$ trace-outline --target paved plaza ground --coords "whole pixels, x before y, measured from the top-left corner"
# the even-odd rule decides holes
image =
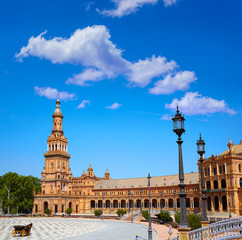
[[[24,239],[38,240],[40,239],[47,240],[57,239],[74,240],[135,240],[137,233],[139,237],[138,239],[145,240],[147,239],[147,226],[135,223],[132,224],[127,222],[117,221],[109,221],[107,220],[103,221],[99,220],[83,219],[52,218],[2,218],[0,221],[0,240],[18,239],[22,239],[22,237],[12,237],[12,230],[14,225],[25,225],[31,223],[33,223],[33,225],[30,236]],[[158,240],[157,234],[154,230],[153,235],[153,239]]]

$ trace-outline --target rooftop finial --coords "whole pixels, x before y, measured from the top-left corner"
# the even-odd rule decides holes
[[[177,103],[177,113],[179,113],[179,107]]]
[[[59,101],[59,91],[57,94],[57,98]]]
[[[201,136],[201,132],[200,135],[200,140],[202,140]]]

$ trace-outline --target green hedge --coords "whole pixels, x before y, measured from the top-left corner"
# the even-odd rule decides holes
[[[201,219],[202,219],[201,215],[193,214],[187,214],[187,220],[189,227],[193,230],[200,228],[201,228]],[[179,224],[180,224],[181,219],[180,212],[176,212],[175,217],[176,222]]]
[[[126,211],[122,209],[118,209],[116,212],[119,217],[121,217],[127,213]]]
[[[149,217],[149,213],[148,210],[143,210],[142,213],[142,215],[145,219],[146,221]]]

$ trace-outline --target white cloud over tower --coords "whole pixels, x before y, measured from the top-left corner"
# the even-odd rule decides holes
[[[144,60],[139,60],[136,62],[131,62],[122,57],[122,51],[110,40],[111,36],[108,29],[102,25],[94,25],[94,26],[76,30],[69,38],[55,37],[51,39],[46,39],[45,37],[46,31],[35,37],[30,37],[27,45],[21,48],[20,52],[15,55],[18,60],[21,61],[25,58],[31,56],[49,60],[54,64],[66,64],[79,65],[82,70],[80,73],[75,74],[67,79],[66,83],[82,86],[87,86],[91,85],[95,82],[104,80],[105,79],[113,79],[119,76],[124,77],[128,82],[128,86],[133,86],[144,87],[148,85],[157,78],[162,78],[164,82],[162,83],[158,81],[153,90],[151,88],[150,93],[155,94],[167,94],[164,92],[174,92],[178,90],[184,90],[185,87],[181,88],[181,84],[170,87],[175,78],[178,83],[179,80],[175,73],[178,71],[178,64],[173,60],[168,61],[166,57],[162,56],[153,56]],[[189,71],[184,72],[179,69],[179,74],[183,76],[181,81],[186,82],[186,88],[189,87],[190,82],[195,81],[195,76],[192,81],[190,76],[193,72],[189,75]],[[166,77],[170,74],[175,75],[173,78]]]

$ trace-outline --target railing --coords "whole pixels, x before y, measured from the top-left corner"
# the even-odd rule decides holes
[[[189,232],[189,239],[192,240],[202,240],[221,239],[225,239],[242,238],[242,219],[241,217],[239,218],[229,219],[217,222],[206,227],[202,228]]]
[[[230,221],[241,220],[242,222],[242,217],[239,217],[235,218],[229,218],[219,221],[219,225],[221,223],[232,222]],[[218,222],[215,222],[210,224],[208,225],[210,226],[218,224]]]
[[[138,214],[134,217],[134,221],[135,221],[141,217],[141,214],[140,213]]]
[[[177,236],[170,239],[171,240],[179,240],[179,236]]]

